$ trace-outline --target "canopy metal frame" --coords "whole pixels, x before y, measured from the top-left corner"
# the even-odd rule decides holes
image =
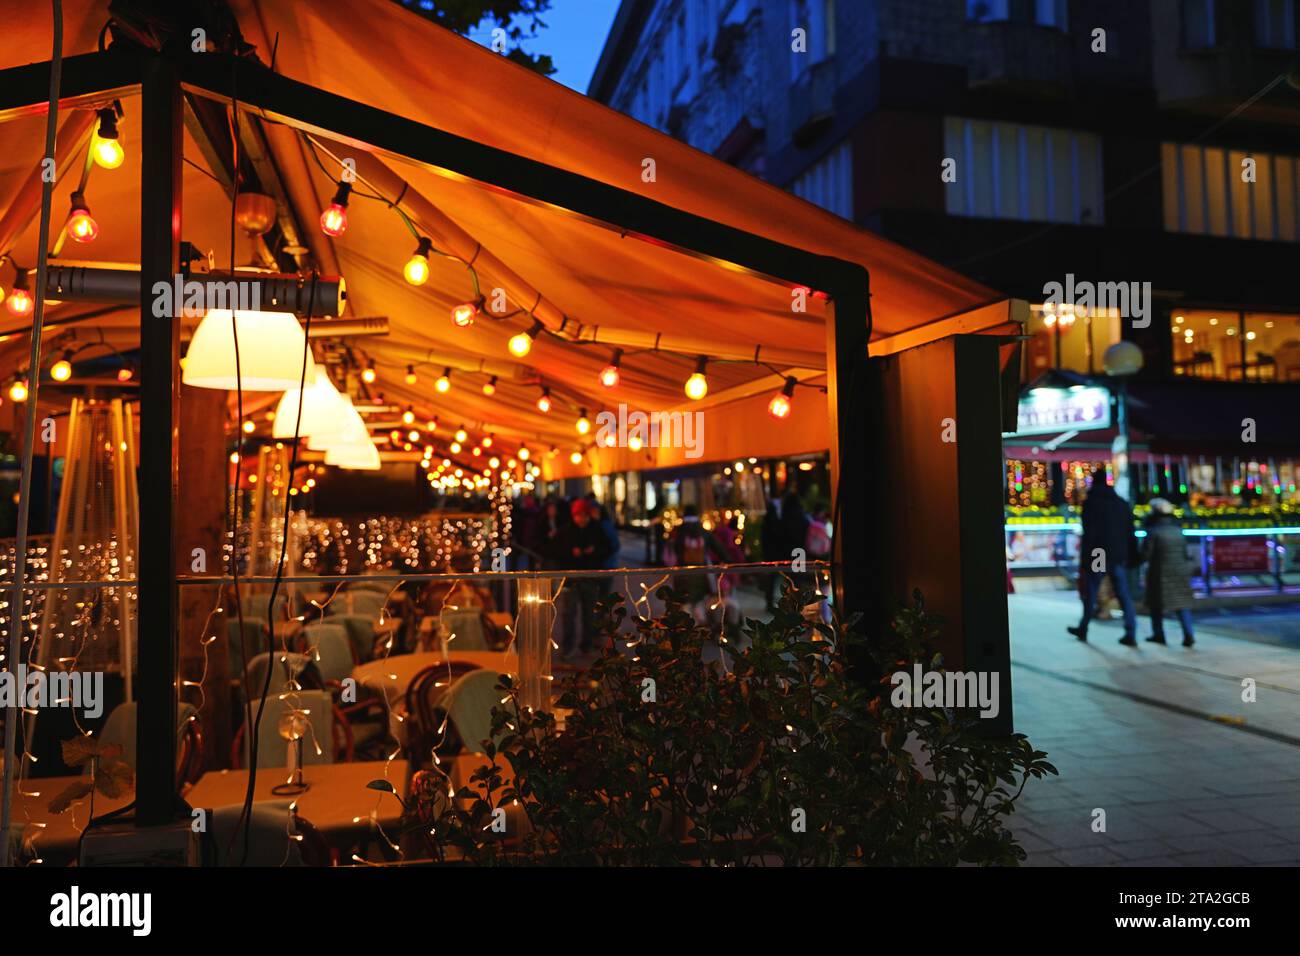
[[[868,401],[871,375],[867,367],[871,279],[863,266],[778,242],[544,163],[468,139],[287,78],[250,59],[180,48],[153,52],[118,42],[105,51],[68,57],[62,61],[61,111],[140,92],[142,132],[141,209],[141,390],[140,495],[143,502],[137,563],[139,640],[136,826],[164,825],[175,819],[174,766],[178,688],[178,580],[175,536],[178,481],[176,447],[179,418],[179,319],[154,319],[147,291],[158,281],[169,282],[180,268],[183,125],[182,94],[190,92],[254,111],[266,120],[352,144],[359,149],[413,160],[445,174],[717,265],[825,293],[829,299],[826,342],[832,490],[836,514],[834,594],[841,613],[880,609],[874,542],[878,445],[882,413],[879,403]],[[0,121],[46,113],[51,63],[45,62],[0,71]]]

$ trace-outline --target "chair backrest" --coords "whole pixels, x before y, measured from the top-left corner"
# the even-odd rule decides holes
[[[405,697],[406,720],[405,727],[407,747],[412,760],[419,765],[430,759],[430,755],[442,736],[439,731],[446,714],[443,704],[448,691],[462,675],[481,668],[469,661],[454,661],[429,665],[418,672],[408,685]]]
[[[359,662],[364,662],[373,658],[374,648],[376,615],[356,614],[345,614],[341,613],[326,617],[326,623],[339,624],[345,628],[354,650],[355,659]]]
[[[256,654],[259,649],[266,646],[267,634],[265,627],[265,618],[255,618],[246,614],[243,621],[243,641],[240,640],[239,620],[232,612],[227,621],[227,632],[229,665],[232,672],[237,673],[242,669],[244,662],[244,651],[245,645],[250,654]]]
[[[253,619],[257,621],[260,627],[265,629],[267,618],[267,610],[270,603],[270,593],[245,593],[241,587],[240,603],[245,620]],[[287,593],[283,589],[276,595],[275,610],[273,620],[277,621],[286,619],[288,599]],[[229,613],[234,614],[233,607]]]
[[[442,704],[465,749],[472,752],[484,753],[484,742],[491,737],[491,712],[493,707],[499,704],[504,692],[496,688],[501,676],[497,671],[486,669],[479,669],[460,676],[443,697]]]
[[[443,611],[440,617],[441,625],[448,632],[439,639],[450,638],[452,634],[456,639],[447,645],[449,650],[462,651],[491,650],[491,647],[487,640],[483,623],[483,609],[477,606]]]
[[[307,625],[303,631],[306,648],[315,653],[317,667],[324,681],[341,681],[349,676],[356,662],[354,650],[344,625],[328,622]]]
[[[106,720],[99,734],[99,743],[104,744],[116,744],[122,748],[121,759],[134,769],[136,765],[136,748],[137,704],[131,700],[115,707]],[[178,724],[177,755],[178,765],[184,753],[186,729],[192,718],[197,718],[198,712],[194,706],[183,701],[178,708]],[[89,773],[89,765],[84,772]]]
[[[336,596],[328,607],[338,613],[375,615],[376,617],[387,602],[387,592],[364,588],[362,589],[350,589]]]
[[[289,680],[297,680],[301,683],[303,674],[313,663],[312,658],[305,654],[299,653],[276,651],[274,655],[275,671],[271,676],[270,690],[277,691],[284,687]],[[249,696],[261,695],[262,689],[266,684],[266,670],[272,657],[268,652],[256,655],[250,662],[247,671],[247,686]]]
[[[281,721],[296,708],[308,712],[305,716],[311,727],[304,739],[302,761],[304,765],[333,763],[335,748],[333,702],[329,692],[321,690],[304,690],[283,701],[277,696],[267,698],[259,730],[258,768],[286,767],[288,742],[280,734]],[[241,727],[238,753],[241,767],[249,766],[249,734]],[[252,700],[251,707],[255,719],[260,700]]]
[[[254,801],[251,816],[247,865],[261,867],[301,867],[307,865],[303,860],[300,841],[291,839],[289,821],[291,800]],[[242,811],[242,803],[211,808],[210,848],[214,855],[213,866],[239,866],[243,857],[242,835],[235,835]]]

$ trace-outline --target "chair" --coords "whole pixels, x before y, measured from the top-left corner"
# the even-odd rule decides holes
[[[432,665],[419,671],[408,685],[405,696],[406,719],[403,723],[409,757],[414,765],[419,766],[428,760],[440,736],[439,730],[447,716],[442,704],[449,687],[464,675],[480,668],[474,663],[456,660]]]
[[[450,727],[454,728],[464,749],[478,753],[485,753],[483,743],[491,737],[492,708],[500,704],[502,693],[496,686],[502,676],[497,671],[486,669],[479,669],[461,676],[447,691],[442,700],[442,705],[448,714]]]
[[[487,639],[483,622],[483,611],[481,607],[469,607],[456,610],[445,610],[441,616],[441,624],[447,633],[439,639],[448,639],[454,634],[455,640],[448,645],[448,650],[467,651],[492,649]]]
[[[292,680],[314,689],[320,686],[319,680],[312,679],[318,674],[311,656],[300,653],[286,653],[282,651],[275,651],[275,671],[272,675],[270,689],[277,690]],[[253,657],[247,668],[247,687],[250,696],[262,693],[262,689],[266,686],[267,668],[272,656],[266,652]]]
[[[308,624],[303,630],[304,649],[313,652],[320,675],[327,684],[336,684],[348,677],[357,662],[354,648],[343,625],[331,622]]]
[[[317,828],[295,814],[293,830],[303,838],[297,841],[290,836],[288,822],[292,800],[256,801],[252,806],[247,865],[258,867],[284,867],[329,866],[331,856],[329,847]],[[240,865],[243,859],[242,840],[234,835],[243,809],[242,803],[211,809],[205,856],[206,864],[219,867]]]
[[[388,592],[363,588],[354,590],[350,589],[337,596],[330,604],[326,610],[335,609],[335,613],[370,615],[377,617],[386,604]]]
[[[323,690],[303,690],[286,699],[267,697],[258,734],[258,769],[288,766],[288,742],[280,734],[280,720],[296,706],[306,711],[311,730],[304,742],[302,761],[303,765],[349,762],[353,759],[353,739],[346,719],[340,714],[329,693]],[[231,762],[236,769],[248,765],[246,726],[240,726],[232,743]],[[254,720],[261,700],[253,700],[251,706]],[[316,743],[321,744],[318,754]]]
[[[355,659],[360,663],[372,659],[374,655],[375,631],[375,615],[345,614],[328,615],[325,622],[344,626],[354,649]]]
[[[194,783],[203,772],[204,742],[197,709],[189,703],[181,703],[178,708],[177,773],[177,788],[186,783]],[[117,706],[109,715],[99,733],[99,743],[104,744],[115,744],[121,747],[121,759],[134,770],[136,766],[136,744],[137,706],[135,702],[128,701]],[[85,772],[90,773],[89,765]]]

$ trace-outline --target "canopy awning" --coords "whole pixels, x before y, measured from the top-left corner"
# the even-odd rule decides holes
[[[283,183],[283,197],[317,268],[347,277],[350,316],[387,316],[390,333],[351,343],[378,368],[378,381],[358,389],[446,426],[495,435],[504,449],[558,450],[542,462],[549,478],[634,467],[664,467],[697,461],[691,448],[598,448],[574,430],[579,411],[618,410],[703,412],[705,440],[698,460],[721,461],[745,455],[781,456],[825,449],[829,445],[825,396],[814,388],[798,388],[791,417],[778,423],[767,414],[767,402],[788,375],[816,386],[825,370],[827,301],[777,280],[678,251],[360,142],[343,128],[331,139],[249,112],[239,122],[260,125],[270,163]],[[1011,329],[1012,305],[991,290],[666,136],[385,0],[355,0],[345,6],[273,0],[231,0],[242,34],[276,72],[321,90],[803,250],[862,265],[871,273],[874,352],[897,351],[957,333]],[[120,127],[127,159],[118,170],[94,170],[85,193],[101,232],[91,246],[65,242],[58,258],[133,263],[139,255],[139,101],[128,96]],[[37,227],[28,183],[42,151],[44,118],[32,113],[0,123],[0,252],[26,268],[35,264]],[[230,257],[229,177],[195,124],[187,126],[183,236],[225,268]],[[71,327],[127,348],[135,336],[138,311],[65,303],[48,309],[51,334]],[[83,109],[63,117],[53,223],[57,232],[75,188],[90,127]],[[94,51],[109,12],[106,0],[65,2],[65,56]],[[52,38],[47,16],[13,18],[0,69],[47,57]],[[358,169],[346,234],[331,241],[316,225],[347,159]],[[430,279],[420,288],[405,283],[401,268],[417,244],[393,204],[447,256],[432,256]],[[504,303],[504,317],[483,314],[469,329],[451,324],[450,307],[476,296],[470,262],[483,295]],[[0,321],[0,370],[9,374],[24,361],[23,324],[6,313]],[[529,327],[534,314],[550,329],[523,360],[509,354],[507,339]],[[681,388],[700,355],[709,358],[707,399],[688,402]],[[619,387],[605,390],[596,378],[616,347],[624,350]],[[234,265],[256,261],[254,242],[240,232],[235,238]],[[453,388],[439,395],[432,382],[449,366]],[[544,386],[556,402],[548,414],[534,404]],[[481,391],[490,376],[498,378],[495,395]],[[416,367],[417,384],[405,382],[408,365]],[[584,451],[581,466],[569,462],[573,450]],[[0,283],[9,288],[14,274],[5,268]]]

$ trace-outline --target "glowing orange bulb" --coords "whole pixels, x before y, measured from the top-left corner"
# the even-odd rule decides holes
[[[492,447],[494,440],[493,436],[490,434],[484,436],[481,443],[484,448]]]
[[[435,390],[440,393],[446,393],[451,389],[450,375],[451,369],[447,368],[444,372],[435,382]]]
[[[120,143],[116,138],[110,139],[102,139],[97,136],[94,148],[93,158],[96,163],[103,168],[110,169],[118,168],[124,160],[124,151]]]
[[[51,378],[59,382],[64,382],[71,378],[73,370],[71,364],[66,358],[61,359],[52,365],[50,371]]]
[[[579,418],[575,421],[575,427],[579,435],[585,435],[591,430],[591,423],[587,416],[586,409],[581,409]]]
[[[363,370],[361,374],[362,381],[368,384],[372,384],[376,381],[377,373],[372,364]]]
[[[123,366],[117,373],[117,377],[120,382],[129,382],[133,377],[133,372],[131,368]]]
[[[346,208],[342,205],[333,202],[322,214],[320,220],[321,229],[326,234],[332,237],[341,236],[346,230],[348,222]]]
[[[418,379],[413,367],[414,366],[408,365],[404,379],[406,384],[411,385],[417,384]]]
[[[470,302],[458,304],[451,309],[451,317],[454,324],[458,327],[467,327],[473,324],[475,317],[479,311],[476,303]],[[510,349],[514,351],[513,344]]]
[[[462,427],[457,430],[454,437],[456,441],[462,443],[466,441],[468,436],[466,430]]]
[[[544,389],[542,394],[539,397],[536,403],[537,408],[544,413],[548,413],[552,407],[552,403],[548,389]]]
[[[685,385],[685,394],[693,400],[698,400],[702,398],[707,394],[708,386],[706,377],[701,373],[692,373]]]
[[[496,376],[492,376],[489,380],[483,384],[482,391],[485,396],[491,396],[495,394],[497,378]]]
[[[600,372],[600,381],[603,386],[607,388],[613,388],[618,385],[620,378],[620,373],[618,367],[613,365],[608,365]]]
[[[791,412],[793,392],[796,384],[796,379],[788,376],[782,390],[775,394],[769,402],[768,411],[775,419],[782,420],[788,418]]]
[[[578,451],[571,452],[570,459],[571,463],[575,465],[581,464],[583,457],[582,453]]]
[[[408,283],[417,286],[423,285],[428,279],[430,272],[428,255],[431,250],[431,241],[426,238],[420,238],[417,244],[417,249],[405,264],[403,270],[404,277]]]
[[[22,403],[26,401],[28,397],[28,389],[25,381],[19,380],[15,380],[8,392],[10,399],[16,403]]]
[[[98,236],[98,225],[91,215],[83,196],[80,192],[73,192],[71,199],[71,210],[66,225],[67,234],[75,241],[86,243],[92,241]]]
[[[25,316],[31,314],[34,308],[34,300],[26,288],[19,287],[12,290],[6,302],[6,306],[9,312],[17,316]]]

